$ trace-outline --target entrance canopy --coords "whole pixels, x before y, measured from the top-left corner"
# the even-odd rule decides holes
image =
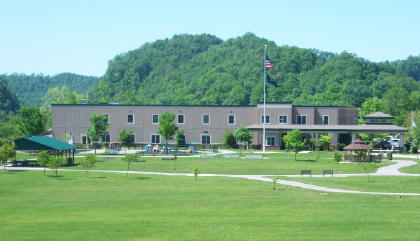
[[[66,151],[73,150],[77,148],[77,146],[71,145],[67,143],[51,137],[47,136],[30,136],[21,138],[15,140],[15,150],[26,151]]]

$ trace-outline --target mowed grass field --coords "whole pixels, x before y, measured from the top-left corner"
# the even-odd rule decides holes
[[[334,161],[332,152],[314,152],[303,154],[298,154],[296,162],[294,159],[294,154],[289,152],[282,152],[274,154],[263,154],[267,159],[219,158],[180,157],[176,161],[168,160],[162,160],[162,157],[146,157],[138,158],[146,162],[136,162],[131,165],[130,170],[135,171],[162,172],[168,172],[191,173],[195,167],[199,168],[201,173],[222,174],[264,174],[271,175],[294,174],[300,174],[301,169],[311,169],[313,174],[322,174],[323,170],[329,169],[334,171],[334,173],[362,173],[363,169],[358,164],[339,164]],[[114,156],[110,159],[98,155],[98,161],[93,170],[127,170],[127,164],[121,160],[123,156]],[[372,163],[373,171],[382,166],[390,165],[391,162]],[[82,169],[81,165],[68,168],[77,169]],[[81,159],[76,158],[76,163]]]
[[[59,178],[50,170],[45,178],[42,171],[9,171],[5,174],[0,171],[0,240],[416,240],[420,239],[419,223],[420,196],[393,196],[327,193],[279,185],[274,192],[272,183],[233,178],[201,177],[196,181],[191,177],[130,174],[128,179],[122,174],[91,172],[86,178],[84,172],[71,172],[59,171]],[[332,158],[332,153],[325,152],[300,154],[295,162],[293,153],[282,152],[274,154],[265,154],[268,160],[217,158],[213,159],[190,157],[177,158],[176,171],[190,173],[194,167],[199,167],[202,173],[240,174],[299,174],[301,169],[311,169],[314,174],[321,174],[323,169],[333,169],[335,173],[362,173],[363,169],[358,164],[336,164]],[[387,192],[420,192],[420,177],[370,177],[369,183],[367,177],[331,178],[283,178],[312,184],[352,190]],[[132,163],[131,171],[175,172],[174,161],[165,161],[160,157],[146,157],[144,162]],[[120,155],[110,159],[98,156],[97,170],[126,170],[127,166]],[[391,164],[387,162],[379,164],[372,164],[374,168]],[[415,174],[419,165],[410,167]],[[22,155],[24,159],[36,156]],[[69,169],[82,169],[76,166]]]
[[[44,177],[41,171],[8,171],[7,174],[0,173],[0,240],[416,240],[420,239],[420,232],[418,228],[420,224],[420,197],[409,197],[326,193],[278,185],[279,190],[273,191],[271,183],[229,178],[211,177],[199,177],[199,181],[194,181],[193,177],[177,177],[131,174],[127,180],[124,174],[89,173],[89,177],[85,177],[83,172],[60,172],[61,177],[56,178],[52,172],[47,172],[48,176]]]
[[[400,176],[354,176],[352,177],[324,177],[320,178],[314,177],[311,178],[305,177],[294,178],[280,177],[280,179],[297,181],[305,183],[334,188],[350,190],[365,191],[379,192],[406,193],[420,193],[420,177]]]

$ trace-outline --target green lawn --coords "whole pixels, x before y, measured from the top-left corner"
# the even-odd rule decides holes
[[[364,171],[356,164],[337,164],[332,158],[332,152],[326,152],[302,154],[298,154],[298,158],[296,162],[292,153],[283,152],[275,154],[264,154],[269,159],[257,159],[207,158],[187,157],[180,157],[176,162],[176,166],[177,172],[184,173],[191,173],[194,167],[198,167],[202,173],[227,174],[271,174],[275,175],[288,174],[300,174],[300,169],[311,169],[314,174],[321,174],[324,169],[333,169],[335,173],[359,173]],[[131,165],[131,170],[140,171],[163,172],[174,172],[175,165],[175,161],[165,161],[160,157],[148,157],[146,158],[140,158],[146,162],[137,162]],[[97,163],[94,169],[101,170],[127,170],[127,165],[121,159],[121,157],[116,156],[116,159],[112,159]],[[387,162],[385,163],[373,164],[376,168],[382,166],[392,164]],[[70,168],[81,169],[80,165]],[[97,160],[104,160],[99,155]]]
[[[127,181],[124,174],[113,174],[91,173],[88,178],[84,177],[84,173],[62,172],[59,179],[52,176],[43,177],[42,172],[28,171],[19,171],[0,175],[0,221],[0,240],[7,240],[414,240],[419,239],[420,197],[408,197],[369,195],[339,194],[324,193],[279,185],[280,190],[272,191],[272,183],[235,179],[202,177],[196,182],[190,177],[172,177],[132,174]]]
[[[369,178],[366,176],[359,176],[355,177],[348,177],[344,178],[340,177],[334,177],[332,178],[328,177],[318,178],[314,177],[310,178],[306,177],[302,178],[288,178],[280,177],[280,179],[291,180],[296,181],[323,186],[341,189],[363,191],[386,192],[399,192],[416,193],[420,193],[420,177],[407,177],[385,176],[370,176]]]
[[[420,158],[419,160],[412,158],[408,159],[404,159],[407,160],[416,161],[417,163],[417,165],[415,165],[403,168],[400,169],[401,172],[417,174],[420,174]]]

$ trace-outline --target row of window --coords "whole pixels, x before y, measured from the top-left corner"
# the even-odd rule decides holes
[[[176,123],[179,124],[185,124],[185,115],[183,114],[178,114],[176,117]],[[210,124],[210,115],[208,114],[203,114],[202,117],[202,124]],[[234,114],[229,114],[228,117],[227,122],[228,120],[228,124],[233,125],[236,123],[235,116]],[[128,114],[127,117],[127,123],[130,124],[134,124],[135,122],[134,114]],[[152,117],[152,124],[158,124],[159,122],[159,114],[153,114]],[[106,115],[107,117],[109,116],[107,115]]]
[[[296,124],[305,125],[307,124],[307,116],[305,115],[297,115],[296,118]],[[287,124],[288,122],[288,116],[286,115],[280,115],[278,121],[279,124]],[[261,123],[271,124],[270,123],[270,115],[266,115],[264,119],[264,115],[261,115]],[[324,125],[328,125],[329,123],[329,116],[327,115],[323,115],[322,118],[322,122]]]
[[[151,137],[150,142],[151,140],[151,144],[160,144],[161,142],[161,138],[159,134],[152,134]],[[201,144],[210,144],[211,142],[211,136],[208,134],[203,134],[201,137]],[[92,142],[88,136],[86,134],[82,134],[81,136],[81,140],[82,144],[87,144],[92,143]],[[105,142],[110,143],[110,134],[108,133],[102,137],[102,142]],[[130,141],[129,139],[128,143],[135,143],[136,139],[135,140],[135,135],[130,135]]]
[[[305,115],[297,115],[296,118],[296,124],[300,124],[304,125],[307,124],[307,116]],[[183,114],[178,114],[176,117],[176,123],[179,124],[185,124],[185,115]],[[288,116],[286,115],[280,115],[278,121],[279,124],[287,124],[288,122]],[[233,125],[236,123],[236,119],[234,114],[229,114],[227,120],[229,125]],[[202,124],[210,124],[210,116],[209,114],[206,114],[202,115]],[[270,115],[266,115],[264,119],[264,115],[261,115],[261,123],[263,123],[270,124],[270,120],[271,116]],[[135,119],[133,114],[128,114],[127,117],[127,123],[130,124],[134,124]],[[158,124],[159,122],[159,114],[153,114],[152,117],[152,124]],[[322,118],[322,122],[325,126],[329,124],[329,116],[327,115],[323,115]],[[109,116],[107,115],[106,114],[107,118],[107,119],[109,123]]]

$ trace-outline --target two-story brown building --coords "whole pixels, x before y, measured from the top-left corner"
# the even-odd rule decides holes
[[[66,135],[72,137],[74,143],[87,144],[87,129],[90,125],[89,118],[92,113],[107,115],[109,123],[108,133],[103,140],[110,143],[118,143],[118,136],[122,129],[134,131],[132,138],[134,143],[147,144],[163,143],[162,139],[157,132],[159,117],[162,113],[167,112],[176,114],[175,123],[185,131],[185,141],[203,144],[218,144],[223,142],[223,135],[226,130],[236,130],[242,124],[254,133],[253,143],[262,144],[262,132],[265,118],[266,138],[266,146],[277,149],[282,146],[282,136],[292,129],[300,129],[306,136],[316,138],[322,134],[333,133],[333,143],[338,143],[346,136],[354,140],[358,133],[378,133],[401,134],[408,130],[391,124],[392,116],[375,113],[379,116],[370,115],[365,125],[357,125],[358,113],[357,108],[325,106],[302,106],[289,103],[266,103],[266,117],[263,117],[263,105],[259,104],[255,106],[223,106],[149,105],[94,104],[52,105],[53,132],[56,138],[63,139]]]

